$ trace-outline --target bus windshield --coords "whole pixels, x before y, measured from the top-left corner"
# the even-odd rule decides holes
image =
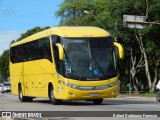
[[[62,38],[62,43],[64,48],[65,54],[64,66],[65,70],[65,76],[69,78],[72,78],[80,80],[96,80],[105,79],[113,77],[117,75],[116,66],[115,53],[113,47],[113,38],[109,37],[103,37],[99,38]]]

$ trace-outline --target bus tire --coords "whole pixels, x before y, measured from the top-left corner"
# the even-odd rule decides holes
[[[160,90],[158,90],[156,94],[156,98],[157,102],[160,102]]]
[[[61,103],[62,101],[55,98],[55,95],[53,86],[51,85],[49,89],[49,96],[51,104],[56,105],[62,104]]]
[[[19,100],[22,102],[30,102],[34,99],[31,97],[27,97],[23,96],[22,88],[20,84],[18,90],[19,96]]]
[[[104,99],[94,99],[93,102],[95,105],[99,105],[102,104],[103,100]]]

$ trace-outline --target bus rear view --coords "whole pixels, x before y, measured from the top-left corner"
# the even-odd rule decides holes
[[[58,27],[50,29],[50,37],[49,35],[51,58],[49,66],[46,66],[51,73],[46,70],[44,74],[49,74],[45,79],[44,86],[48,87],[43,89],[45,94],[41,95],[40,91],[33,95],[25,95],[26,89],[24,93],[22,90],[26,88],[25,86],[21,87],[21,94],[19,97],[23,97],[24,96],[30,98],[41,96],[42,97],[49,97],[52,104],[60,104],[64,100],[82,100],[93,101],[94,104],[101,104],[104,98],[112,98],[117,97],[118,93],[118,88],[117,81],[118,83],[117,72],[117,51],[119,58],[123,58],[123,50],[122,46],[118,43],[114,41],[110,34],[102,29],[94,27]],[[28,67],[31,62],[36,64],[36,60],[32,61],[29,61]],[[39,63],[43,64],[44,60],[39,60]],[[17,84],[24,84],[21,82],[26,82],[21,80]],[[32,80],[33,83],[36,80]],[[118,48],[116,51],[115,47]],[[41,66],[39,69],[43,68]],[[35,38],[35,34],[33,38]]]

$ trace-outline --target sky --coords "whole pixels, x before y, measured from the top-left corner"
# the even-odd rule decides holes
[[[33,28],[37,26],[44,27],[49,26],[51,27],[56,26],[59,24],[60,18],[57,18],[55,14],[55,12],[59,9],[60,5],[63,1],[64,0],[0,0],[0,55],[2,54],[4,50],[9,49],[10,42],[13,40],[15,40],[20,37],[20,35],[28,30]]]

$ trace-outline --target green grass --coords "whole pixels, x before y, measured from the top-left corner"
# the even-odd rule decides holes
[[[137,94],[131,93],[133,94],[121,94],[118,96],[126,97],[128,96],[135,97],[133,96],[138,97],[156,97],[156,93],[143,93]]]
[[[146,93],[142,94],[139,94],[140,96],[145,97],[156,97],[156,93]]]

